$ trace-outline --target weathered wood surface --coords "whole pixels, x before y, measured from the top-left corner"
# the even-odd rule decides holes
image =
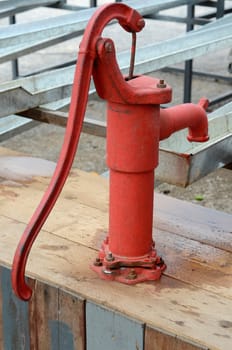
[[[25,346],[25,350],[29,348],[29,324],[27,314],[28,316],[28,304],[22,302],[16,297],[11,289],[11,282],[9,270],[1,267],[0,270],[0,280],[1,284],[0,293],[1,306],[0,307],[2,318],[4,321],[2,325],[2,337],[4,340],[4,349],[23,349],[23,345]]]
[[[72,350],[76,349],[85,350],[85,319],[84,300],[77,296],[63,291],[55,286],[30,279],[29,284],[34,287],[35,292],[29,303],[24,302],[15,297],[11,288],[10,270],[1,266],[0,269],[0,312],[1,317],[0,340],[1,350],[21,349],[26,350],[62,350],[67,349]]]
[[[138,349],[143,349],[143,339],[144,327],[143,323],[130,319],[118,313],[112,313],[112,310],[106,308],[95,304],[91,302],[87,302],[86,307],[86,334],[87,344],[89,349],[100,350],[105,349],[116,350],[121,349],[125,350]]]
[[[76,349],[85,350],[85,321],[84,300],[77,296],[63,291],[57,287],[53,287],[38,281],[34,281],[34,293],[32,298],[29,303],[30,336],[30,349],[42,350],[47,349],[68,349],[72,350]]]
[[[105,313],[112,312],[131,326],[131,333],[145,327],[144,350],[156,349],[215,349],[232,350],[232,250],[232,215],[204,208],[161,195],[156,194],[155,203],[154,236],[158,252],[164,259],[168,267],[160,281],[127,286],[114,282],[106,282],[99,279],[89,267],[103,238],[106,234],[108,222],[108,188],[106,180],[94,174],[88,174],[74,169],[56,205],[39,236],[32,250],[27,267],[27,273],[35,282],[35,292],[29,312],[39,313],[39,318],[57,320],[57,314],[49,314],[61,309],[57,305],[57,295],[72,295],[78,300],[76,306],[79,311],[83,308],[82,299],[87,299],[87,305],[84,316],[88,315],[88,308]],[[38,177],[25,181],[2,181],[0,188],[0,223],[1,227],[0,244],[0,265],[10,268],[17,243],[26,225],[48,184],[49,178]],[[72,329],[72,337],[68,340],[71,344],[74,332],[78,332],[78,321],[72,320],[74,313],[71,306],[67,306],[64,316],[64,325],[69,320],[68,329]],[[48,313],[44,314],[48,302],[45,298],[44,289],[47,285],[52,286]],[[48,332],[36,324],[32,339],[37,339],[39,334]],[[87,317],[85,326],[81,323],[87,330],[87,349],[89,334],[96,335],[90,332],[91,318]],[[53,334],[62,334],[62,325],[53,323]],[[120,327],[114,338],[117,346],[122,341]],[[139,336],[136,347],[130,348],[141,349]],[[4,324],[0,329],[0,340],[4,330]],[[113,326],[109,324],[107,329],[101,326],[111,332]],[[112,316],[116,323],[117,316],[109,315],[109,321]],[[77,333],[75,340],[82,337]],[[52,335],[48,324],[49,333],[47,337]],[[73,304],[71,298],[67,305]],[[0,312],[3,307],[0,301]]]

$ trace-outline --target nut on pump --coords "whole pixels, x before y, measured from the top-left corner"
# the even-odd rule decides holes
[[[157,254],[152,234],[154,191],[154,171],[158,164],[159,141],[168,137],[176,131],[188,128],[188,141],[204,142],[208,140],[208,122],[205,110],[209,102],[203,97],[198,104],[189,103],[163,109],[159,106],[171,101],[172,89],[162,80],[142,75],[135,76],[133,72],[136,42],[136,33],[141,31],[145,24],[144,20],[138,12],[123,3],[115,3],[101,6],[97,9],[87,25],[79,50],[73,86],[68,120],[63,144],[56,168],[49,185],[40,203],[27,226],[21,238],[15,253],[12,270],[12,285],[16,295],[25,301],[30,299],[32,291],[25,280],[25,272],[27,260],[33,243],[52,209],[65,183],[71,168],[78,144],[87,103],[90,81],[92,76],[99,96],[107,102],[107,164],[109,168],[109,224],[108,233],[96,258],[90,267],[104,280],[115,280],[128,284],[134,284],[140,282],[159,279],[166,266],[162,258]],[[103,28],[112,20],[117,20],[123,29],[132,33],[131,63],[128,76],[122,76],[117,63],[114,44],[111,39],[102,37]]]

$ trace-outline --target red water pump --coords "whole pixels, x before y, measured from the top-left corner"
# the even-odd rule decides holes
[[[96,259],[91,266],[103,279],[116,280],[124,283],[133,284],[141,281],[158,279],[165,268],[164,260],[156,254],[155,244],[152,238],[153,205],[154,187],[154,170],[158,164],[159,141],[170,136],[173,132],[185,128],[189,128],[188,141],[204,142],[208,140],[208,124],[205,109],[207,105],[207,100],[202,98],[198,105],[190,104],[185,104],[165,109],[160,109],[160,104],[171,102],[171,88],[162,80],[146,76],[137,76],[133,74],[136,32],[141,31],[145,23],[139,13],[122,3],[115,3],[99,7],[87,25],[80,47],[73,86],[68,122],[63,145],[56,169],[42,200],[26,228],[17,248],[13,262],[12,275],[13,288],[17,296],[24,300],[31,298],[32,291],[25,281],[25,269],[28,256],[33,243],[56,201],[68,175],[73,161],[78,143],[86,107],[91,76],[92,76],[99,96],[107,101],[107,164],[110,170],[109,232]],[[125,30],[132,33],[132,50],[129,76],[123,77],[117,64],[113,40],[101,36],[104,26],[115,18]]]

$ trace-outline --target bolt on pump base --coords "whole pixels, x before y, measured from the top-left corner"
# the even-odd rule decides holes
[[[96,258],[91,267],[102,279],[116,280],[129,284],[150,280],[159,279],[162,272],[166,267],[162,258],[157,255],[152,237],[154,182],[154,171],[158,164],[159,141],[168,137],[174,132],[188,127],[189,132],[187,137],[189,141],[203,142],[208,140],[208,124],[205,109],[208,103],[206,99],[201,99],[198,105],[186,104],[161,110],[160,105],[171,101],[172,90],[164,81],[146,76],[137,76],[133,74],[136,38],[136,32],[141,31],[145,23],[139,13],[122,3],[114,3],[98,8],[88,23],[80,46],[74,80],[68,121],[64,141],[56,169],[46,192],[25,230],[20,241],[15,254],[12,271],[12,285],[17,296],[24,300],[30,299],[32,291],[25,281],[25,268],[32,245],[55,203],[62,189],[71,168],[79,140],[87,103],[90,80],[92,75],[99,96],[107,101],[107,164],[110,170],[109,231]],[[127,32],[132,32],[132,44],[130,69],[127,77],[122,76],[116,60],[114,44],[112,40],[101,36],[103,30],[107,23],[116,19]]]

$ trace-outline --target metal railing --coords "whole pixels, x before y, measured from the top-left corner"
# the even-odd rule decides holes
[[[169,17],[162,17],[161,11],[183,5],[188,6],[188,16],[179,20],[186,22],[188,31],[179,36],[162,42],[149,44],[138,48],[136,55],[135,69],[137,74],[146,74],[157,70],[164,69],[176,63],[187,61],[184,72],[185,82],[184,87],[186,91],[185,102],[191,99],[192,60],[207,53],[224,48],[232,47],[232,14],[222,17],[225,12],[224,1],[217,2],[219,7],[211,13],[207,14],[205,18],[198,18],[194,16],[193,6],[202,5],[216,5],[216,2],[196,1],[191,2],[182,0],[148,0],[144,1],[136,0],[127,0],[126,3],[139,11],[143,16],[155,19],[173,20]],[[0,117],[2,117],[0,125],[0,135],[1,139],[17,131],[28,127],[29,121],[33,118],[38,120],[65,126],[67,113],[55,110],[69,105],[74,73],[74,62],[68,62],[63,65],[52,67],[44,72],[30,72],[27,77],[20,77],[20,71],[14,62],[14,74],[17,79],[0,84]],[[30,8],[42,5],[72,10],[70,12],[48,19],[39,19],[33,22],[20,24],[16,23],[2,28],[0,34],[0,64],[11,60],[15,62],[21,57],[42,48],[46,48],[82,34],[89,19],[95,10],[93,7],[86,8],[69,5],[67,1],[0,1],[0,17],[11,16],[13,22],[14,15],[27,9],[26,5],[30,3]],[[222,138],[218,137],[205,147],[214,150],[218,147],[224,151],[216,160],[214,156],[219,152],[214,152],[210,166],[202,163],[201,155],[194,158],[201,175],[228,161],[231,155],[227,148],[231,146],[232,135],[230,127]],[[99,136],[105,136],[105,123],[86,119],[83,130]],[[123,73],[128,72],[130,51],[119,53],[118,61]],[[227,116],[223,116],[228,125],[232,125],[232,116],[227,110]],[[198,30],[192,28],[194,24],[204,24]],[[92,84],[88,95],[94,94],[95,90]],[[90,6],[97,6],[97,1],[91,1]],[[192,178],[195,181],[194,169],[191,168]],[[50,105],[57,100],[59,107]],[[37,107],[48,103],[46,109]],[[193,155],[194,150],[190,150]],[[176,17],[172,19],[177,21]],[[191,179],[190,175],[186,176]]]

